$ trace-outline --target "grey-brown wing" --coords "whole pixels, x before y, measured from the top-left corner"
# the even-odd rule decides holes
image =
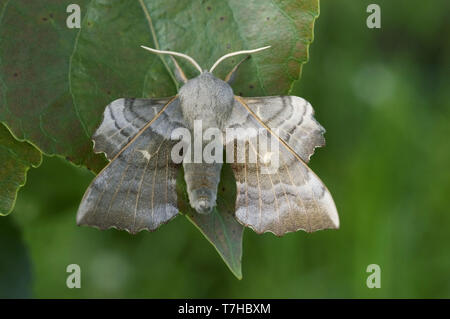
[[[228,127],[245,129],[249,133],[242,132],[237,136],[238,141],[227,140],[230,143],[234,143],[234,154],[241,152],[238,148],[239,143],[244,146],[245,152],[241,159],[235,158],[231,165],[235,175],[237,185],[236,218],[243,224],[250,227],[258,233],[271,232],[278,236],[301,229],[310,232],[322,229],[339,228],[339,219],[335,205],[330,193],[323,183],[305,163],[299,155],[282,139],[273,132],[241,98],[237,97]],[[262,141],[271,146],[266,149],[261,145]]]
[[[314,119],[314,111],[310,103],[301,97],[293,96],[273,96],[269,97],[241,98],[252,111],[257,115],[260,120],[273,130],[277,130],[280,137],[307,163],[314,152],[315,148],[325,146],[325,141],[324,137],[325,129]]]
[[[141,128],[141,130],[116,153],[115,157],[97,176],[88,188],[81,202],[77,215],[77,224],[82,225],[87,225],[105,229],[113,227],[126,230],[133,234],[143,230],[154,230],[162,224],[167,222],[178,214],[176,192],[176,180],[179,164],[174,163],[171,158],[171,150],[176,141],[169,139],[173,129],[180,126],[181,116],[178,98],[175,98],[160,109],[159,114]]]
[[[134,98],[120,98],[110,103],[105,109],[102,122],[92,137],[94,142],[94,152],[98,153],[102,152],[106,154],[107,158],[110,160],[116,156],[120,151],[146,124],[152,120],[171,99],[171,98],[138,99]],[[172,119],[173,122],[178,119]]]

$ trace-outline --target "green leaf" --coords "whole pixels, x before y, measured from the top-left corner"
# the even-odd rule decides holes
[[[203,68],[209,68],[221,56],[228,52],[271,45],[271,49],[255,54],[242,67],[233,86],[235,93],[247,96],[287,94],[293,84],[299,77],[302,63],[307,60],[308,46],[312,39],[314,21],[318,14],[318,0],[288,1],[259,0],[247,1],[228,0],[224,1],[180,1],[170,0],[134,1],[126,0],[102,1],[94,0],[90,4],[83,23],[72,59],[71,78],[71,87],[76,109],[82,124],[88,135],[93,133],[101,120],[104,107],[114,99],[122,97],[159,97],[176,94],[177,87],[172,70],[172,63],[167,56],[157,56],[141,49],[140,45],[183,52],[195,58]],[[214,73],[222,79],[241,58],[237,57],[226,60]],[[179,63],[189,76],[197,74],[190,64],[180,58]]]
[[[21,140],[28,140],[45,153],[51,155],[57,154],[65,157],[77,164],[82,164],[95,171],[99,171],[106,163],[103,157],[93,154],[90,136],[82,128],[69,91],[69,63],[78,29],[69,29],[66,25],[66,7],[74,1],[68,0],[27,1],[26,0],[6,1],[2,8],[0,28],[0,121],[5,122],[12,132]],[[87,0],[76,1],[83,9]]]
[[[19,188],[25,184],[26,180],[26,173],[30,167],[37,167],[41,164],[42,156],[38,150],[27,142],[20,142],[15,139],[4,125],[0,124],[0,161],[1,165],[0,170],[0,217],[9,214],[12,210],[14,206]]]
[[[236,197],[236,184],[233,178],[229,178],[233,174],[229,165],[224,165],[221,174],[221,179],[218,187],[217,202],[217,206],[210,215],[202,215],[197,213],[189,204],[188,195],[186,189],[186,185],[182,174],[180,174],[177,183],[178,205],[180,210],[200,231],[210,242],[214,247],[232,272],[238,279],[242,279],[241,261],[242,257],[242,247],[243,227],[234,217],[235,210],[234,205]]]
[[[118,97],[158,97],[174,95],[179,87],[172,70],[173,64],[169,58],[150,54],[139,47],[143,44],[157,48],[178,51],[193,56],[206,70],[220,57],[228,52],[271,45],[272,49],[256,54],[242,65],[233,87],[236,94],[248,96],[286,94],[300,75],[302,65],[307,59],[314,21],[318,14],[318,0],[254,0],[244,1],[232,0],[220,1],[132,0],[90,1],[78,1],[84,17],[81,31],[66,28],[66,7],[72,0],[33,1],[18,0],[1,2],[0,43],[0,118],[20,140],[27,140],[47,154],[63,155],[76,164],[84,165],[97,172],[106,164],[103,157],[93,153],[90,137],[101,120],[105,106]],[[211,242],[235,274],[240,277],[240,261],[242,241],[242,227],[231,217],[235,210],[221,202],[225,194],[219,194],[218,211],[207,217],[186,214]],[[215,74],[222,79],[242,57],[228,59],[216,69]],[[196,71],[185,60],[178,61],[189,77],[196,76]],[[222,183],[235,184],[231,172],[223,176]]]
[[[209,67],[220,55],[235,50],[253,48],[269,44],[273,47],[268,51],[257,54],[242,66],[234,86],[236,94],[251,95],[286,94],[299,75],[302,63],[307,60],[308,46],[312,39],[313,23],[318,14],[318,0],[210,1],[134,1],[130,0],[92,1],[88,11],[87,0],[77,1],[85,18],[72,63],[72,91],[76,104],[74,108],[69,88],[69,76],[70,60],[78,30],[66,27],[66,7],[74,1],[66,0],[28,1],[22,0],[8,1],[2,0],[0,4],[0,121],[5,122],[17,138],[28,140],[46,154],[64,156],[76,164],[82,164],[95,171],[99,171],[106,163],[103,157],[93,153],[90,137],[101,116],[105,105],[116,97],[135,96],[159,96],[175,94],[177,86],[170,68],[172,64],[170,60],[152,55],[138,47],[142,44],[180,51],[192,55],[205,67]],[[223,77],[237,60],[229,59],[217,68],[217,75]],[[192,67],[183,61],[179,61],[190,76],[194,75]]]
[[[314,21],[318,14],[318,0],[286,1],[272,0],[226,1],[126,0],[103,1],[93,0],[89,6],[79,34],[72,59],[70,77],[72,93],[76,110],[86,134],[91,135],[100,123],[105,106],[115,99],[123,97],[159,97],[175,95],[178,88],[173,72],[173,65],[168,57],[151,54],[141,49],[140,45],[186,53],[196,59],[204,69],[209,68],[218,58],[229,52],[271,45],[272,49],[253,55],[250,60],[242,65],[233,87],[236,94],[250,96],[287,94],[300,75],[302,63],[307,60],[308,46],[312,40],[312,33]],[[225,193],[219,190],[217,210],[205,217],[193,212],[188,204],[183,178],[179,182],[180,208],[216,249],[234,274],[241,279],[242,227],[234,218],[234,200],[232,188]],[[215,74],[222,79],[242,57],[228,59],[216,69]],[[190,78],[197,74],[191,65],[180,59],[179,64]],[[221,179],[221,186],[235,184],[233,173],[229,170]]]

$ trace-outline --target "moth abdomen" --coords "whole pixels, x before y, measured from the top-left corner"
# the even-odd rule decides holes
[[[209,214],[216,204],[217,190],[220,179],[220,174],[222,163],[183,163],[184,173],[190,205],[200,214]]]

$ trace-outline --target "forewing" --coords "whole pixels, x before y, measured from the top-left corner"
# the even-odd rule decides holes
[[[103,120],[93,136],[94,146],[94,152],[98,153],[102,152],[106,154],[107,158],[110,160],[116,156],[120,151],[146,124],[152,120],[172,98],[145,99],[122,98],[114,101],[106,107],[103,116]]]
[[[77,224],[82,225],[87,225],[105,229],[113,227],[135,233],[145,229],[150,231],[154,230],[177,215],[176,180],[179,164],[172,163],[171,154],[172,147],[177,141],[171,140],[170,136],[173,129],[180,126],[181,117],[178,99],[177,97],[160,110],[160,114],[155,117],[142,128],[117,154],[115,158],[99,174],[93,181],[87,190],[80,205],[77,215]]]
[[[240,127],[245,129],[252,128],[256,131],[256,135],[247,130],[248,134],[238,134],[238,142],[234,144],[235,154],[239,154],[238,143],[245,145],[245,156],[236,157],[231,165],[235,175],[237,185],[236,218],[243,224],[250,227],[258,233],[271,232],[278,236],[301,229],[310,232],[322,229],[339,228],[339,220],[336,208],[331,195],[323,183],[288,144],[271,130],[240,98],[236,97],[236,101],[228,127],[236,128]],[[266,152],[261,145],[262,140],[271,146]],[[276,150],[278,150],[278,161],[273,157]]]
[[[270,97],[241,98],[244,103],[257,115],[260,120],[272,130],[278,130],[280,137],[307,163],[314,152],[315,148],[325,146],[325,141],[324,137],[325,129],[314,119],[314,111],[310,103],[301,97],[293,96],[274,96]]]

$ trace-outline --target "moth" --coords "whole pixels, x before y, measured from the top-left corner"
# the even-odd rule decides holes
[[[210,163],[179,162],[173,160],[173,149],[180,142],[171,135],[174,130],[180,127],[192,132],[196,122],[202,121],[202,131],[214,127],[223,132],[229,129],[242,129],[233,141],[223,140],[223,148],[234,142],[231,149],[237,150],[237,145],[243,145],[244,155],[230,164],[234,173],[237,189],[235,216],[238,221],[258,233],[271,232],[278,236],[298,230],[309,232],[325,229],[339,229],[339,218],[331,193],[307,164],[316,147],[324,146],[324,129],[314,118],[314,112],[310,103],[300,97],[292,96],[242,97],[234,95],[230,84],[243,60],[234,67],[224,80],[215,77],[212,72],[222,61],[233,56],[258,52],[269,47],[228,53],[216,61],[209,71],[203,70],[193,58],[181,53],[158,50],[142,46],[153,53],[170,55],[175,66],[177,77],[184,83],[176,96],[165,98],[123,98],[114,101],[106,107],[101,124],[93,135],[94,151],[105,153],[110,162],[95,178],[84,195],[77,214],[77,223],[105,229],[112,228],[122,229],[134,234],[144,229],[152,231],[178,215],[176,187],[176,180],[179,169],[183,166],[189,204],[200,214],[209,214],[215,205],[222,163],[218,161]],[[265,150],[258,144],[263,134],[269,141],[269,145],[277,147],[278,164],[275,170],[269,174],[263,174],[261,169],[273,155],[271,150]],[[174,55],[190,61],[200,73],[197,77],[188,79],[176,61]],[[252,134],[244,132],[253,127]]]

